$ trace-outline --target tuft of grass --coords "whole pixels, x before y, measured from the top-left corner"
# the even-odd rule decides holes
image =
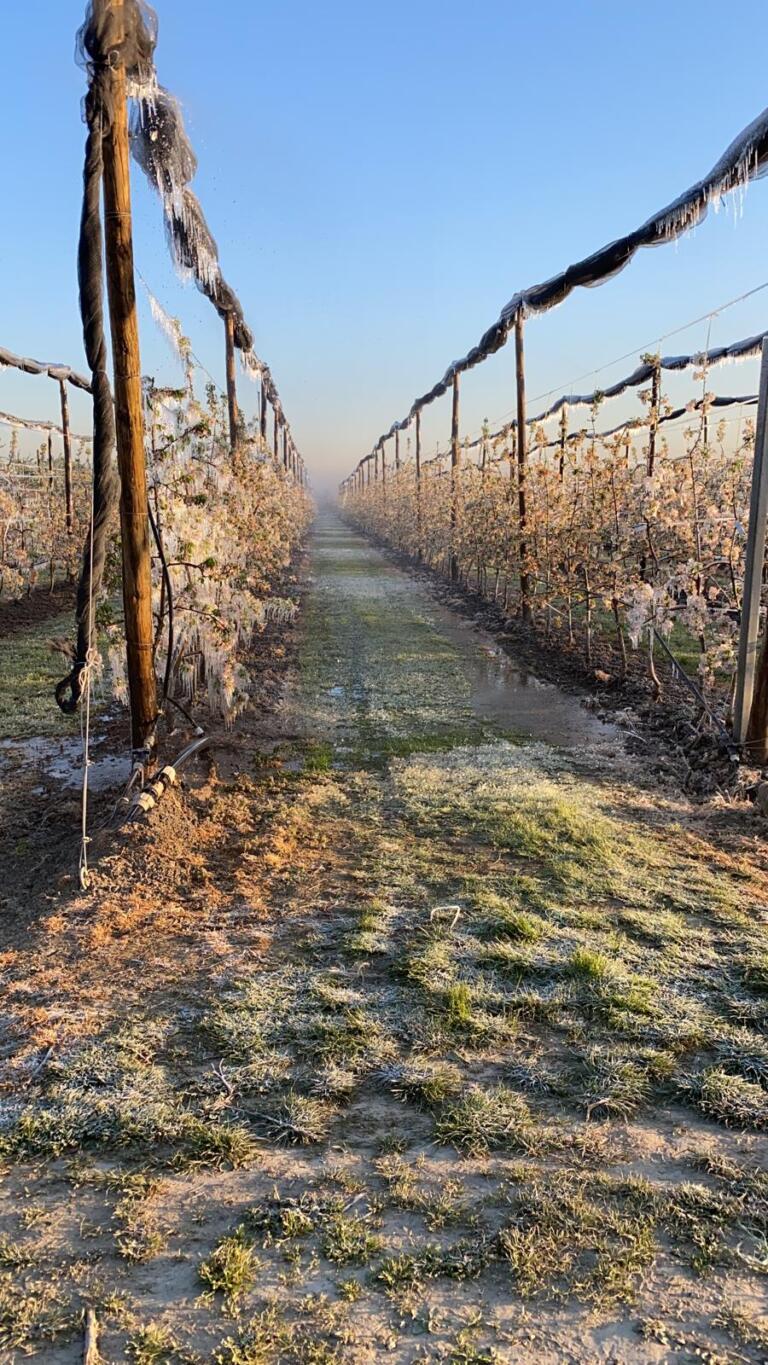
[[[493,1348],[481,1349],[472,1342],[470,1333],[467,1329],[458,1334],[455,1344],[450,1348],[448,1355],[444,1357],[446,1365],[496,1365],[499,1360],[498,1354]]]
[[[264,1204],[248,1210],[243,1220],[248,1231],[263,1238],[265,1246],[280,1245],[284,1242],[305,1238],[313,1233],[327,1210],[307,1191],[299,1197],[282,1200],[277,1196]]]
[[[589,1199],[582,1182],[567,1176],[532,1183],[515,1192],[515,1218],[498,1233],[499,1252],[510,1267],[521,1296],[554,1300],[566,1293],[603,1309],[632,1300],[645,1270],[653,1263],[657,1251],[653,1215],[620,1208],[612,1202]]]
[[[713,1326],[722,1329],[742,1345],[755,1348],[761,1353],[762,1358],[768,1357],[768,1320],[764,1317],[760,1318],[745,1312],[734,1305],[723,1305],[713,1318]]]
[[[768,1045],[755,1033],[747,1028],[734,1027],[723,1033],[714,1041],[713,1048],[722,1066],[729,1071],[735,1071],[747,1079],[758,1083],[768,1089]]]
[[[17,1352],[31,1355],[41,1342],[54,1342],[68,1339],[80,1330],[80,1315],[69,1306],[58,1287],[49,1280],[41,1281],[36,1280],[28,1281],[22,1287],[14,1276],[0,1273],[0,1350],[8,1351],[14,1359]]]
[[[577,980],[600,984],[614,980],[617,975],[617,968],[615,962],[599,951],[583,946],[578,946],[574,951],[566,966],[567,974]]]
[[[396,1207],[420,1214],[424,1217],[427,1227],[432,1231],[471,1219],[462,1182],[455,1180],[441,1180],[437,1182],[419,1183],[419,1173],[424,1163],[420,1160],[414,1165],[409,1164],[398,1154],[381,1155],[376,1164],[377,1171],[387,1183],[389,1198]]]
[[[613,1050],[591,1049],[587,1056],[580,1097],[586,1111],[587,1118],[601,1118],[614,1117],[629,1119],[648,1100],[651,1088],[648,1073],[640,1064]]]
[[[483,1006],[489,1003],[503,1004],[503,997],[495,997],[489,989],[472,985],[464,981],[455,981],[436,994],[439,1001],[439,1027],[451,1038],[464,1041],[468,1044],[481,1046],[496,1041],[513,1039],[519,1030],[515,1016],[504,1013],[492,1013]]]
[[[253,1121],[264,1126],[272,1140],[289,1145],[306,1145],[319,1144],[325,1140],[337,1111],[334,1105],[320,1099],[301,1095],[291,1089],[269,1111],[249,1112]]]
[[[169,1329],[162,1324],[151,1322],[139,1327],[130,1337],[126,1345],[126,1353],[129,1359],[137,1365],[171,1365],[177,1357],[177,1343]]]
[[[540,940],[547,931],[547,926],[542,919],[517,908],[495,893],[484,892],[475,899],[484,916],[480,928],[483,935],[519,943],[534,943]]]
[[[241,1225],[233,1234],[223,1238],[198,1268],[198,1274],[201,1281],[209,1290],[223,1294],[230,1303],[236,1304],[255,1284],[259,1263],[245,1230]]]
[[[380,1075],[398,1097],[430,1108],[443,1102],[458,1093],[462,1084],[461,1072],[453,1064],[432,1059],[416,1057],[383,1069]]]
[[[681,1084],[682,1091],[691,1095],[702,1113],[726,1125],[760,1131],[768,1129],[768,1093],[759,1085],[740,1076],[732,1074],[719,1067],[711,1067],[697,1077],[688,1079]]]
[[[753,949],[743,955],[738,965],[745,985],[759,995],[768,995],[768,950],[762,949]]]
[[[353,1264],[366,1266],[381,1247],[381,1239],[371,1232],[368,1220],[364,1217],[355,1217],[342,1213],[338,1213],[329,1219],[323,1229],[321,1244],[322,1251],[325,1257],[334,1264],[344,1266]]]
[[[228,1337],[213,1354],[214,1365],[273,1365],[276,1361],[283,1365],[341,1365],[342,1357],[337,1349],[321,1335],[312,1332],[311,1327],[304,1323],[290,1324],[286,1323],[277,1305],[270,1305],[245,1324],[240,1327],[236,1337]]]
[[[348,1303],[355,1303],[365,1295],[365,1290],[361,1281],[353,1277],[337,1281],[337,1290],[341,1298]]]
[[[7,1234],[0,1234],[0,1269],[10,1270],[28,1268],[37,1262],[38,1257],[34,1249],[22,1243],[12,1241]]]
[[[482,1156],[495,1149],[528,1150],[535,1141],[535,1126],[529,1107],[522,1097],[501,1084],[490,1089],[474,1086],[458,1099],[446,1103],[441,1110],[436,1121],[435,1131],[438,1142],[451,1144],[468,1156]]]

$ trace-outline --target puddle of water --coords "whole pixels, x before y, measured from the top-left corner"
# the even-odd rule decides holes
[[[306,666],[296,699],[306,733],[342,745],[347,741],[375,752],[380,739],[385,753],[388,741],[423,735],[435,739],[486,732],[537,740],[565,749],[614,749],[623,745],[621,732],[580,705],[580,699],[539,678],[500,648],[494,637],[446,603],[437,602],[422,585],[387,561],[382,553],[330,515],[320,516],[313,537],[314,582],[301,661]]]
[[[64,789],[79,789],[82,783],[82,746],[79,738],[50,739],[32,738],[21,741],[6,739],[0,741],[0,765],[7,770],[23,765],[31,765],[40,776],[54,781]],[[130,776],[130,755],[110,755],[94,756],[92,751],[89,769],[89,787],[94,791],[102,791],[124,784]],[[97,737],[92,742],[92,750],[97,749],[102,740]]]
[[[442,604],[432,603],[430,613],[441,633],[464,653],[466,666],[470,671],[472,708],[479,719],[559,747],[580,747],[586,744],[615,744],[621,740],[617,727],[599,720],[582,706],[579,700],[552,684],[543,681],[500,649],[493,637]]]

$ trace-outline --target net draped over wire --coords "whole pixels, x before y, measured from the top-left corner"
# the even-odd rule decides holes
[[[157,34],[156,18],[149,7],[132,0],[133,8],[142,16],[149,53],[149,67],[130,82],[129,91],[134,101],[131,122],[131,147],[134,158],[161,199],[169,243],[174,262],[181,275],[192,278],[222,319],[232,318],[235,347],[240,351],[246,373],[261,380],[263,396],[282,414],[282,405],[269,368],[255,353],[253,334],[246,321],[241,303],[235,291],[222,274],[217,246],[197,197],[190,186],[197,172],[198,162],[185,128],[181,107],[175,96],[158,82],[153,60]]]
[[[743,186],[768,172],[768,109],[766,109],[736,137],[709,173],[635,230],[614,241],[542,283],[517,292],[502,310],[500,316],[466,355],[449,366],[442,379],[427,392],[415,400],[405,418],[393,424],[374,444],[374,450],[400,430],[405,430],[417,413],[447,392],[456,376],[474,367],[502,348],[518,321],[549,310],[564,301],[575,288],[601,285],[624,269],[640,248],[661,245],[677,238],[702,221],[711,205],[717,205],[724,195]]]

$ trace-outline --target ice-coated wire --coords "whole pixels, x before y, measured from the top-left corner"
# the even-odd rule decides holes
[[[601,285],[624,269],[640,248],[661,245],[675,239],[702,221],[711,205],[717,206],[722,198],[731,191],[744,188],[750,181],[763,175],[768,169],[768,107],[735,138],[707,175],[633,231],[605,246],[542,283],[517,292],[502,310],[498,318],[466,355],[451,364],[439,382],[414,401],[406,417],[392,425],[373,445],[374,450],[397,431],[406,429],[415,414],[447,392],[456,376],[474,367],[503,347],[518,320],[547,311],[564,301],[575,288]]]

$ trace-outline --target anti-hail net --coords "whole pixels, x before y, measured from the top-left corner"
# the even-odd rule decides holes
[[[768,112],[767,108],[736,137],[709,173],[638,228],[572,265],[543,283],[517,292],[502,310],[500,316],[466,355],[451,364],[442,379],[430,390],[415,400],[406,418],[393,424],[374,444],[373,450],[399,430],[405,430],[415,414],[447,392],[456,376],[474,367],[503,347],[518,320],[547,311],[561,303],[576,287],[594,287],[602,284],[623,270],[640,248],[662,245],[680,236],[702,221],[711,205],[717,206],[726,194],[743,187],[768,172]]]

